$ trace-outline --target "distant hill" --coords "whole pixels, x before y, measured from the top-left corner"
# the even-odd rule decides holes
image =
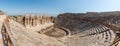
[[[0,11],[0,15],[3,15],[4,13],[1,9]]]

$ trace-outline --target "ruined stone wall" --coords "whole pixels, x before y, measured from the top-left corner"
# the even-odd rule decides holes
[[[114,20],[115,18],[117,22],[118,21],[120,17],[118,16],[120,16],[120,12],[103,12],[99,13],[95,12],[97,13],[92,12],[88,12],[86,13],[66,13],[58,15],[56,20],[55,23],[56,26],[65,26],[66,24],[67,23],[79,21],[77,22],[81,21],[86,20],[90,21],[89,20],[102,22],[107,23],[112,23],[112,20],[116,21]],[[63,24],[63,22],[64,22],[64,23]],[[114,21],[114,23],[115,23],[115,22]]]
[[[28,27],[32,27],[42,24],[49,23],[53,23],[54,21],[54,17],[52,16],[39,15],[29,14],[30,15],[26,15],[22,16],[24,15],[14,16],[9,16],[9,17],[17,22],[18,22],[23,25],[27,27],[28,25]]]
[[[66,13],[58,15],[56,20],[54,24],[56,24],[54,26],[58,28],[59,28],[63,27],[69,29],[72,34],[73,34],[87,30],[91,28],[96,27],[101,25],[108,26],[106,27],[112,28],[114,27],[109,27],[110,26],[114,26],[115,25],[116,27],[119,23],[120,25],[119,20],[120,20],[119,17],[120,19],[119,15],[120,17],[120,12],[103,12],[99,13],[89,12],[87,13]],[[113,24],[116,22],[117,24],[117,25]]]

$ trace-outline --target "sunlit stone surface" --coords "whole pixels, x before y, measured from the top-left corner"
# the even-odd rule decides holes
[[[79,13],[65,13],[61,14],[56,17],[52,16],[33,14],[29,14],[18,16],[14,16],[0,15],[0,30],[2,27],[2,25],[5,25],[5,27],[9,27],[4,29],[9,29],[8,34],[10,36],[11,44],[15,45],[16,46],[119,46],[120,36],[120,12],[118,11],[114,11],[116,12],[99,12],[101,13],[95,12]],[[3,42],[1,34],[0,36],[0,45],[2,46],[4,45]]]

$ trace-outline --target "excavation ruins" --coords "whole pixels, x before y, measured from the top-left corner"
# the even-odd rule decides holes
[[[0,12],[0,46],[120,46],[120,13],[119,11],[109,12],[96,12],[78,13],[67,13],[59,14],[57,17],[44,15],[33,14],[29,14],[17,16],[10,16],[1,11]]]

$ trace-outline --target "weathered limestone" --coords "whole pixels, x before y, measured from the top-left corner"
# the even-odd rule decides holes
[[[120,16],[119,18],[120,14],[119,15],[120,12],[115,13],[117,12],[108,12],[102,13],[104,12],[100,13],[95,13],[91,12],[93,13],[90,12],[88,13],[84,14],[86,13],[82,14],[84,13],[80,14],[82,13],[78,14],[80,13],[67,13],[58,15],[56,21],[55,22],[55,26],[58,27],[63,27],[67,28],[74,34],[73,32],[77,32],[75,33],[81,32],[77,30],[81,30],[81,31],[85,29],[86,31],[87,27],[89,30],[89,26],[93,24],[93,26],[98,25],[104,25],[112,29],[112,30],[116,30],[116,28],[113,29],[113,25],[114,27],[118,27],[117,30],[119,30],[119,26],[115,26],[114,22],[115,23],[116,21],[117,24],[115,25],[119,25],[119,20]],[[110,25],[108,24],[111,23]]]
[[[7,16],[1,11],[0,12],[0,46],[4,46],[2,38],[2,33],[1,32],[3,23]]]
[[[19,23],[12,20],[11,19],[9,23],[12,31],[11,31],[14,39],[15,39],[16,44],[17,42],[17,46],[67,46],[67,45],[59,41],[55,38],[47,36],[43,34],[38,34],[38,33],[33,31],[29,29],[24,27],[25,26],[20,25]],[[17,28],[16,29],[16,27],[17,27]]]
[[[23,20],[24,19],[23,16],[18,16],[16,19],[16,21],[22,24],[24,23]]]
[[[10,21],[9,23],[11,28],[10,29],[12,33],[14,39],[15,39],[18,46],[115,46],[118,42],[119,44],[120,38],[120,25],[119,27],[120,23],[119,21],[120,16],[120,12],[99,12],[101,13],[97,12],[89,12],[85,13],[66,13],[58,15],[57,18],[55,18],[51,16],[42,16],[34,14],[28,14],[24,16],[10,16],[11,19],[8,20]]]
[[[79,13],[67,13],[58,15],[56,20],[54,24],[55,24],[54,26],[55,28],[59,28],[63,27],[69,30],[71,34],[70,36],[63,38],[62,37],[62,42],[64,42],[70,46],[80,46],[78,45],[85,46],[111,46],[111,45],[115,46],[115,44],[119,42],[118,39],[120,39],[120,35],[116,35],[117,33],[114,32],[118,31],[120,34],[120,30],[119,23],[120,25],[119,20],[120,20],[119,18],[120,14],[119,14],[120,12],[108,12],[102,13],[104,12],[98,13],[91,12],[87,13],[81,13],[83,14]],[[119,38],[115,39],[117,37],[119,37]]]
[[[10,16],[10,18],[14,20],[27,27],[32,27],[42,24],[49,23],[53,23],[54,19],[54,17],[50,16],[44,16],[33,14],[27,14],[24,16]]]

